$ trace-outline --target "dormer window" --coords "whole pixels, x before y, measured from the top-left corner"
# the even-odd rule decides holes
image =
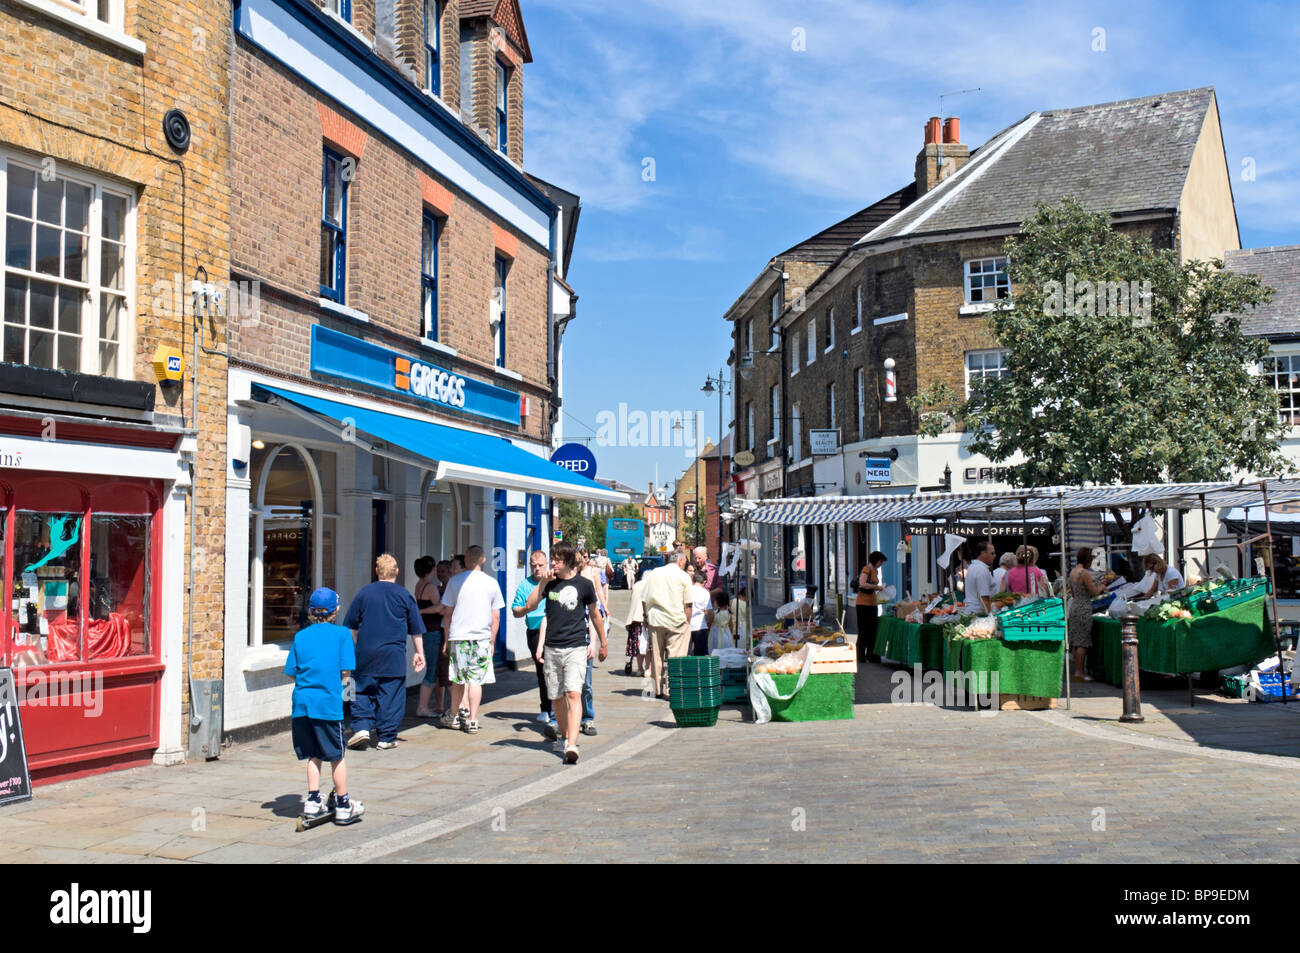
[[[508,126],[507,103],[508,74],[506,68],[498,61],[495,65],[497,94],[496,108],[497,126],[497,149],[505,155],[508,151]]]

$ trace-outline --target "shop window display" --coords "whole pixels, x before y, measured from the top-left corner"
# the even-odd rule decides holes
[[[80,606],[81,590],[81,540],[82,518],[81,514],[20,511],[15,514],[13,553],[14,567],[13,579],[11,664],[16,668],[60,662],[79,661],[81,656]]]
[[[86,639],[87,658],[111,656],[135,656],[148,654],[150,648],[149,613],[151,580],[150,575],[149,518],[143,516],[91,515],[90,560]]]

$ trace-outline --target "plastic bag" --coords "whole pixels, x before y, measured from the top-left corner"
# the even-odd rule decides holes
[[[767,673],[752,672],[749,682],[749,689],[751,705],[753,709],[755,724],[762,724],[771,721],[771,709],[768,698],[784,701],[788,700],[802,690],[811,671],[812,660],[821,648],[814,644],[807,644],[801,651],[804,655],[803,665],[799,673],[799,678],[794,688],[789,694],[783,695],[778,692],[771,675]]]
[[[1159,533],[1158,526],[1153,518],[1148,513],[1132,527],[1132,552],[1139,556],[1164,554],[1164,545]]]

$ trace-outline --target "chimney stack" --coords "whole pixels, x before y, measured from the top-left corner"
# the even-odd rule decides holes
[[[925,126],[925,135],[923,147],[916,159],[916,181],[918,198],[937,186],[941,181],[956,172],[969,159],[970,149],[960,142],[960,120],[956,117],[950,117],[941,122],[940,117],[930,117]]]

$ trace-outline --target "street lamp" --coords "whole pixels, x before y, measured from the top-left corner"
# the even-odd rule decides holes
[[[706,394],[712,394],[716,388],[718,393],[719,405],[718,478],[718,488],[719,494],[722,489],[724,470],[722,446],[723,436],[723,403],[725,394],[734,391],[734,381],[728,381],[724,376],[723,369],[720,368],[718,377],[706,376],[706,382],[701,389]],[[717,535],[717,560],[721,561],[723,530],[723,524],[720,513]],[[736,441],[733,427],[733,457],[736,450]]]
[[[700,534],[699,523],[699,462],[700,458],[699,429],[697,425],[694,429],[694,448],[696,452],[693,465],[694,473],[694,503],[693,534],[692,546],[699,545]],[[684,431],[684,423],[680,420],[676,420],[671,428],[676,431]]]

